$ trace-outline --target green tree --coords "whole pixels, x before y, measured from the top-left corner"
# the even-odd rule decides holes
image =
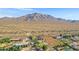
[[[38,47],[40,49],[47,50],[47,48],[48,48],[46,44],[43,43],[45,42],[39,41],[37,42],[35,47],[37,48]]]
[[[0,43],[10,43],[11,42],[10,38],[6,37],[7,38],[2,38],[0,41]]]
[[[32,36],[32,42],[36,43],[38,41],[36,36]]]
[[[21,49],[21,47],[19,46],[11,46],[13,47],[9,48],[9,51],[20,51]]]

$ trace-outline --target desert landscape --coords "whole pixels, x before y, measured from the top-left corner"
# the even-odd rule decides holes
[[[30,13],[32,14],[27,14],[22,16],[16,17],[4,17],[0,18],[0,51],[78,51],[79,49],[79,21],[77,20],[68,20],[61,18],[57,18],[53,16],[45,14],[39,13]]]

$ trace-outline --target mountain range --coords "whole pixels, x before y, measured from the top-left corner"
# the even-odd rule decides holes
[[[40,31],[38,32],[43,31],[63,31],[67,30],[68,31],[73,31],[71,30],[75,31],[73,30],[78,31],[79,31],[79,21],[77,20],[68,20],[60,18],[55,17],[50,15],[38,13],[31,13],[33,14],[28,14],[23,16],[15,17],[6,17],[0,18],[0,34],[3,33],[1,34],[5,33],[3,34],[11,32],[9,33],[17,33],[15,32],[21,33],[19,32],[23,33],[24,31],[24,33],[28,31]]]
[[[53,16],[45,14],[37,13],[31,13],[33,14],[28,14],[23,16],[15,17],[4,17],[0,18],[0,20],[19,20],[32,21],[58,21],[61,22],[59,21],[64,22],[71,22],[72,23],[79,22],[79,20],[69,20],[61,18],[57,18]]]

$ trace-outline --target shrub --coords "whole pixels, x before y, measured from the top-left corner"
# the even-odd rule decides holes
[[[48,48],[46,44],[43,43],[45,42],[37,42],[35,47],[37,48],[38,47],[40,49],[47,50],[47,48]]]
[[[11,46],[13,47],[9,48],[9,51],[20,51],[21,47],[19,46]]]
[[[0,41],[0,43],[10,43],[11,42],[10,38],[6,37],[7,38],[2,38]]]

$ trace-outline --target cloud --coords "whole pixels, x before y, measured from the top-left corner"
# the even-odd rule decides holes
[[[0,15],[0,18],[5,17],[16,17],[18,16],[8,15]]]
[[[35,9],[29,8],[15,8],[18,10],[29,11],[33,11]]]

